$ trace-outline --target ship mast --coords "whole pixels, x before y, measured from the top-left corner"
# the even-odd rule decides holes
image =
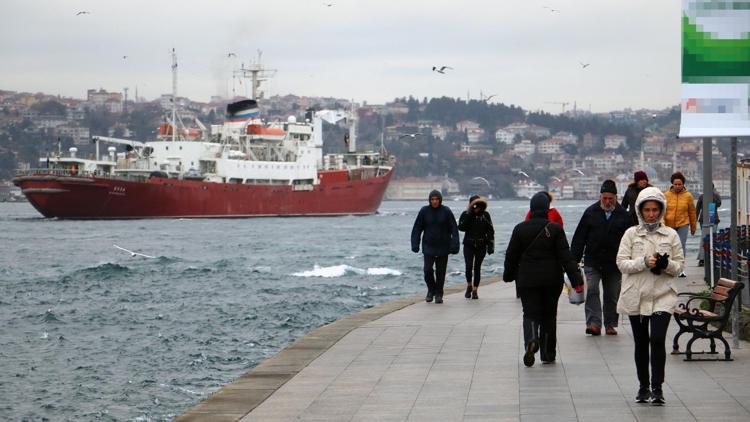
[[[247,68],[242,64],[241,68],[234,73],[242,78],[251,78],[251,85],[252,93],[251,100],[258,100],[258,89],[261,83],[274,76],[277,71],[276,69],[266,69],[262,66],[261,61],[262,51],[258,50],[257,61],[253,62]]]
[[[173,81],[172,86],[172,125],[172,141],[175,142],[176,140],[177,127],[176,127],[177,87],[177,60],[175,50],[173,47],[172,52],[172,77]]]

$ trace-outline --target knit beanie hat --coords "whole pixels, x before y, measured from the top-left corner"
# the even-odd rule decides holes
[[[615,182],[612,180],[608,179],[603,182],[603,183],[600,190],[601,193],[610,193],[617,194],[617,190]]]
[[[546,213],[549,209],[550,204],[549,197],[543,192],[538,192],[531,198],[530,203],[530,209],[531,213],[538,212],[542,212]]]
[[[636,171],[634,175],[634,180],[636,183],[640,181],[640,180],[644,180],[648,181],[649,180],[647,174],[643,171]]]

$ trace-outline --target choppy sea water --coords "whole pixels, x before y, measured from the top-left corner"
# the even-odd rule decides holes
[[[113,420],[152,421],[170,420],[312,329],[368,307],[424,291],[421,273],[421,256],[410,252],[409,235],[416,213],[425,202],[384,202],[376,215],[362,217],[81,221],[44,220],[29,204],[0,204],[0,420]],[[493,201],[489,204],[497,235],[497,253],[485,260],[483,275],[501,275],[505,248],[513,226],[524,217],[528,201]],[[563,216],[569,241],[584,208],[593,201],[559,201],[554,204]],[[447,285],[464,283],[463,258],[459,255],[450,257]],[[156,257],[152,259],[131,256],[113,245]],[[446,202],[458,217],[466,203]],[[696,238],[690,238],[690,257],[695,256]]]

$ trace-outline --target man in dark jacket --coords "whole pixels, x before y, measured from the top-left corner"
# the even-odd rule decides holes
[[[715,210],[713,222],[713,233],[716,233],[720,221],[719,219],[718,210],[722,203],[720,195],[715,191],[715,187],[712,183],[713,201],[712,201],[715,205]],[[703,228],[705,223],[702,218],[703,206],[703,193],[698,198],[696,206],[697,210],[697,219]],[[698,256],[698,266],[704,266],[704,257],[705,251],[701,244]],[[702,238],[708,235],[708,231],[702,232]]]
[[[533,196],[530,202],[531,215],[529,220],[517,224],[514,228],[506,251],[503,278],[505,282],[516,282],[522,303],[525,350],[523,361],[526,366],[533,366],[535,352],[540,351],[540,359],[546,363],[554,362],[556,354],[556,319],[558,302],[563,286],[563,270],[566,272],[576,290],[582,293],[582,278],[576,262],[572,255],[562,226],[548,220],[549,198],[545,193],[539,192]]]
[[[621,204],[629,213],[633,221],[632,225],[639,225],[638,218],[636,214],[635,203],[639,193],[646,187],[652,187],[650,186],[647,174],[643,171],[638,171],[634,173],[634,182],[629,185],[623,197]]]
[[[460,251],[459,237],[456,220],[451,210],[442,204],[442,194],[434,189],[429,195],[429,205],[422,207],[414,224],[411,235],[411,247],[413,252],[418,253],[420,249],[420,237],[424,259],[424,279],[428,289],[425,302],[432,302],[434,296],[435,303],[443,303],[443,289],[445,280],[447,264],[449,254],[456,254]]]
[[[586,333],[597,336],[601,334],[602,318],[602,306],[599,289],[600,280],[604,291],[604,308],[603,317],[606,335],[616,335],[619,317],[616,311],[622,276],[616,264],[616,257],[621,239],[625,232],[632,224],[631,218],[626,210],[617,201],[615,181],[605,180],[600,189],[600,200],[587,208],[584,212],[574,234],[571,244],[572,253],[578,263],[584,258],[584,270],[588,285],[585,305],[586,323]]]

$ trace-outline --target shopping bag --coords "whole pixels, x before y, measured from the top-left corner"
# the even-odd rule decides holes
[[[566,291],[570,303],[575,305],[579,305],[585,303],[586,281],[585,274],[583,270],[579,268],[582,278],[584,282],[582,291],[579,293],[573,288],[572,284],[566,274],[565,279],[565,283],[564,290]]]

